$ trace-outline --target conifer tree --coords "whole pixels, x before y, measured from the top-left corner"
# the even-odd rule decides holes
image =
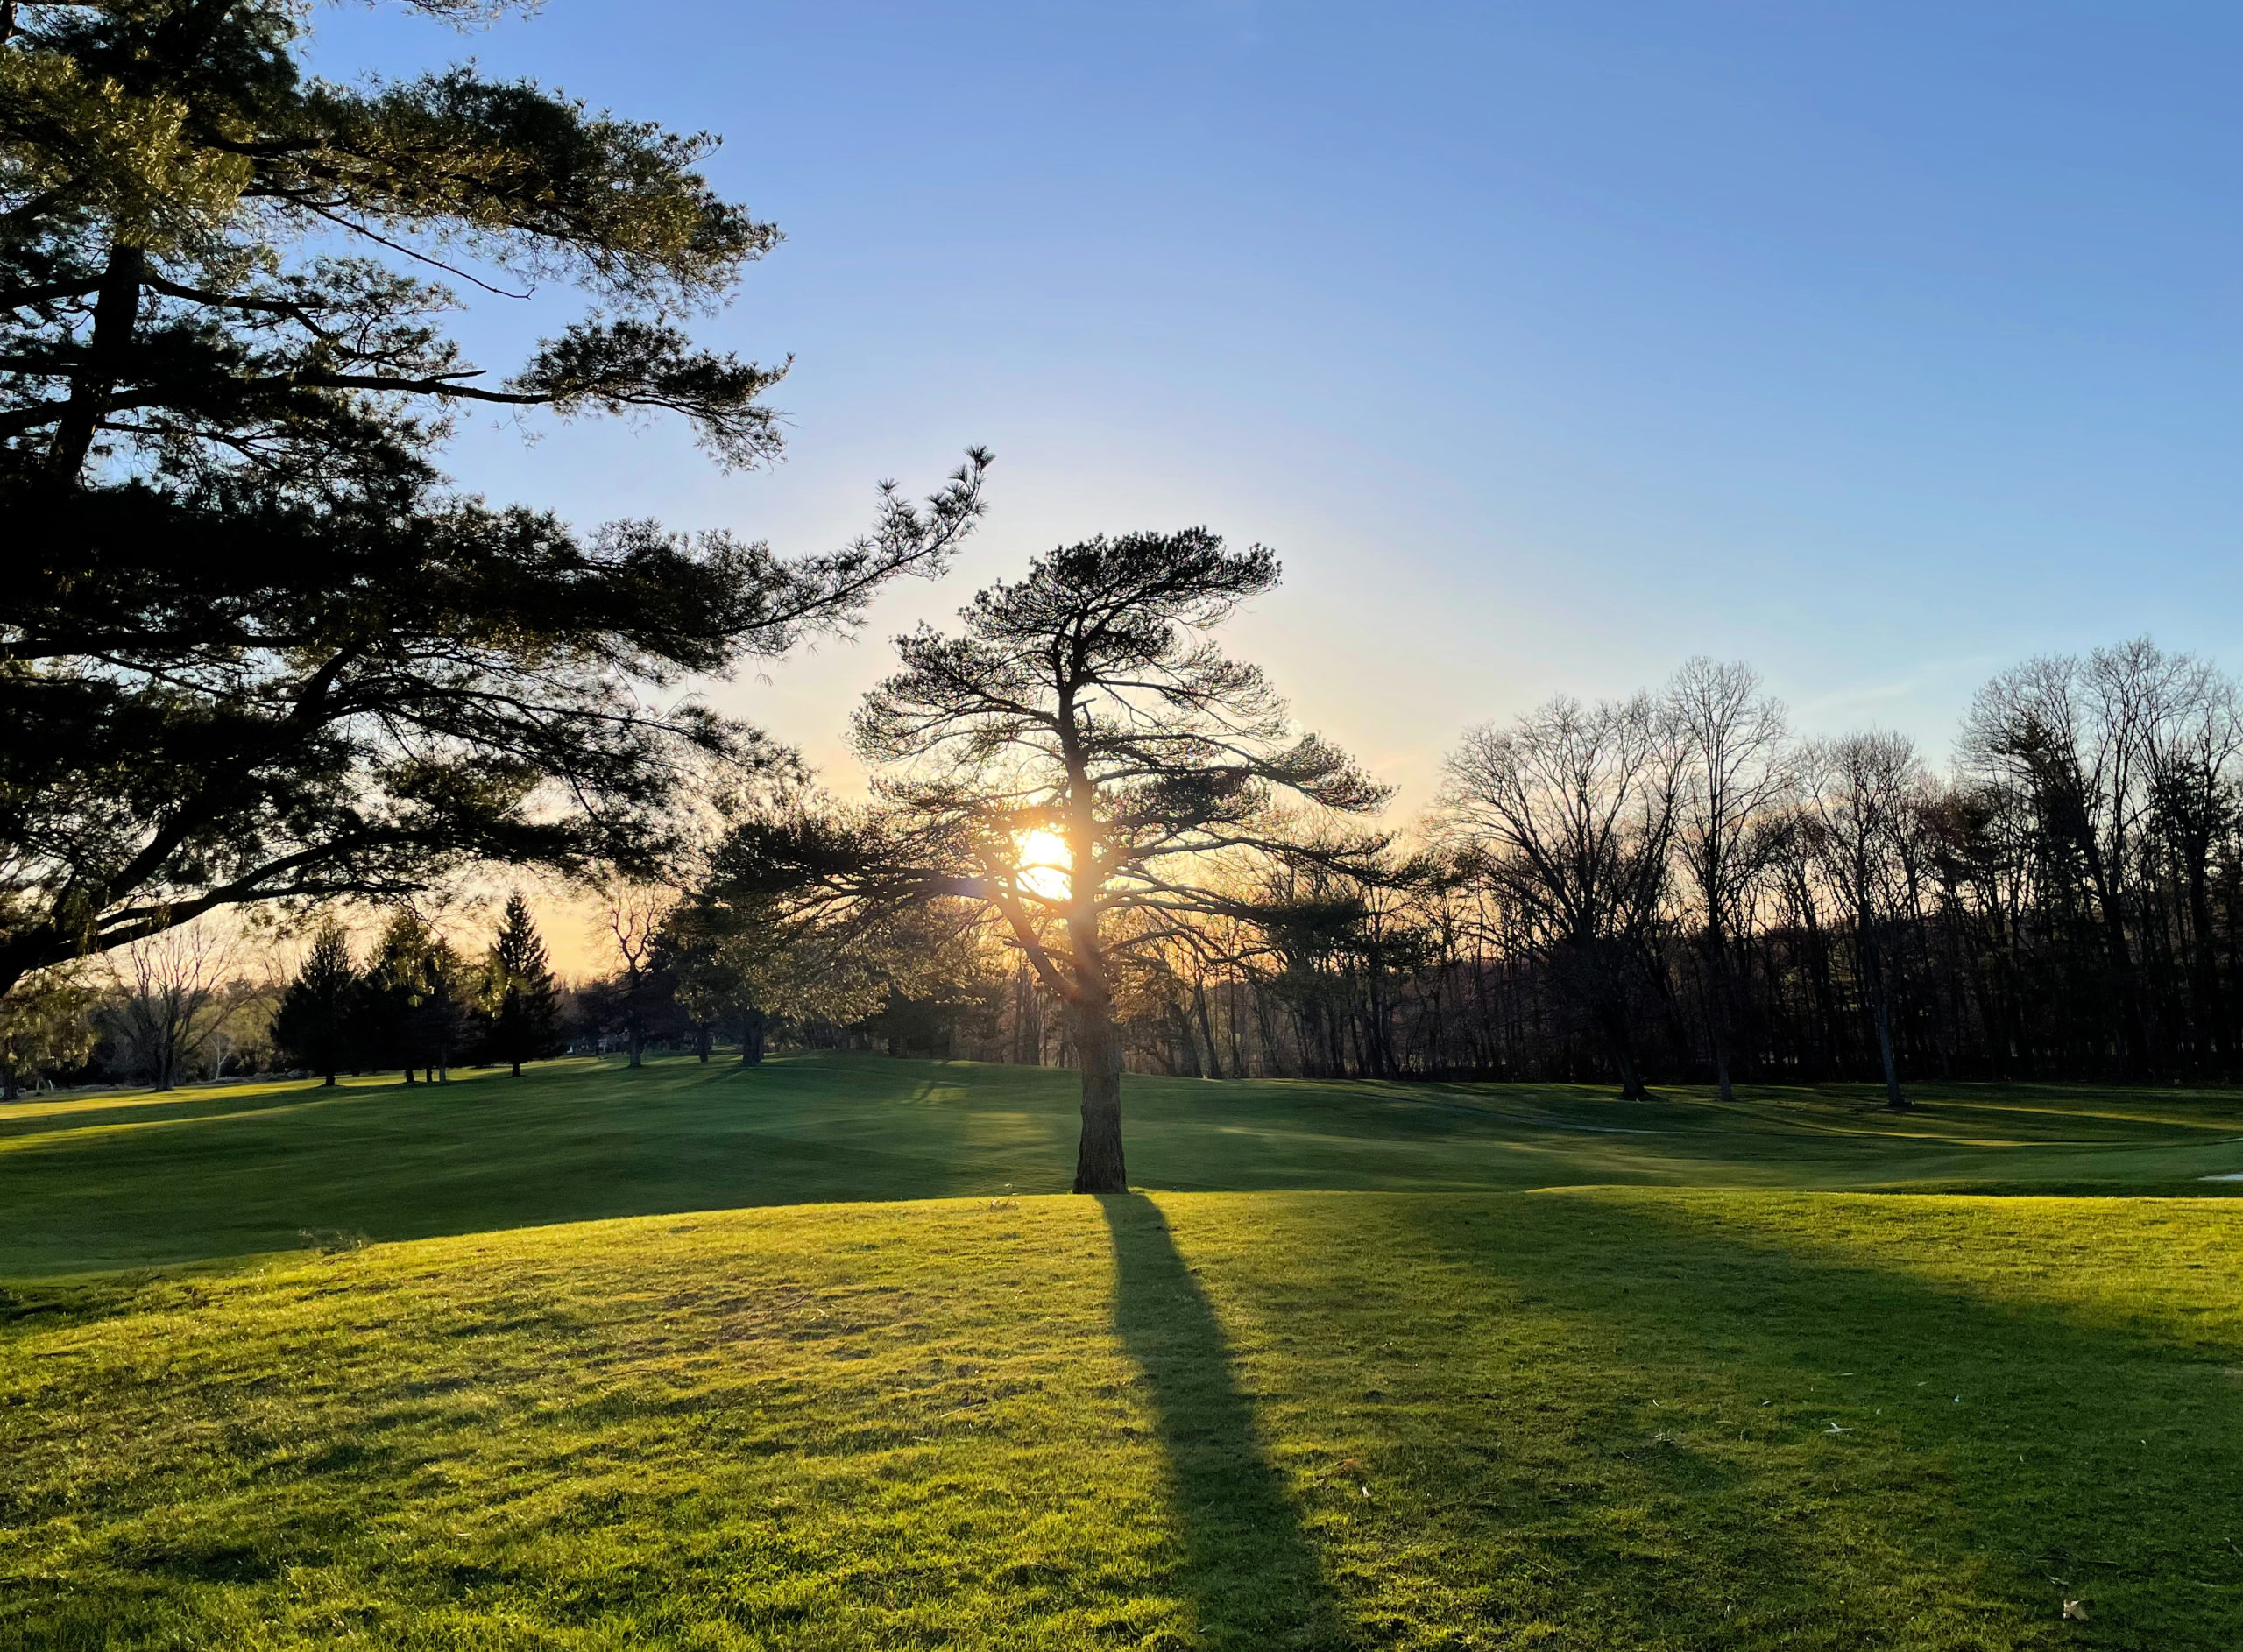
[[[408,909],[400,909],[393,916],[378,942],[364,976],[361,1023],[370,1066],[401,1069],[407,1084],[414,1084],[421,1063],[416,1015],[428,986],[428,957],[432,938],[423,921]]]
[[[885,489],[874,533],[839,551],[790,559],[726,532],[682,535],[645,521],[583,531],[532,506],[498,507],[453,486],[436,464],[454,416],[468,409],[682,420],[720,467],[753,467],[779,446],[763,394],[783,371],[697,346],[682,322],[720,307],[779,232],[713,191],[699,168],[715,140],[594,110],[530,81],[491,79],[474,67],[352,86],[312,76],[305,60],[314,8],[292,0],[6,0],[0,15],[0,525],[10,571],[0,593],[0,993],[28,971],[114,949],[230,906],[343,896],[401,900],[472,864],[653,866],[697,783],[773,752],[754,729],[655,691],[782,653],[807,632],[848,627],[883,581],[937,568],[979,512],[980,453],[923,509]],[[471,364],[442,322],[471,287],[491,301],[542,286],[584,303],[508,374]],[[504,0],[406,0],[408,9],[463,23],[510,9]]]
[[[351,956],[348,937],[339,924],[330,922],[322,928],[296,977],[285,993],[273,1026],[274,1042],[292,1063],[322,1075],[325,1087],[332,1087],[341,1069],[351,1063],[362,1008],[361,983]]]
[[[432,935],[421,957],[421,990],[408,1019],[408,1038],[429,1083],[449,1084],[449,1067],[464,1042],[473,995],[467,966],[447,939]]]
[[[1381,806],[1388,793],[1330,743],[1298,731],[1260,669],[1227,658],[1208,634],[1279,579],[1277,559],[1261,546],[1234,552],[1206,528],[1093,539],[1035,559],[1023,579],[982,590],[962,612],[959,634],[924,627],[896,640],[902,669],[867,695],[855,722],[858,752],[882,768],[869,811],[796,810],[743,819],[717,854],[711,893],[730,900],[775,894],[809,914],[921,913],[945,900],[980,914],[1062,1005],[1082,1074],[1077,1192],[1126,1191],[1120,1104],[1124,1047],[1115,1010],[1120,978],[1133,957],[1196,914],[1247,913],[1249,874],[1277,863],[1367,868],[1385,840],[1343,824]]]
[[[489,1051],[496,1059],[510,1063],[513,1077],[520,1077],[523,1063],[551,1055],[558,1040],[558,988],[549,968],[548,954],[524,897],[518,891],[510,897],[485,964],[485,1004],[490,1020]]]

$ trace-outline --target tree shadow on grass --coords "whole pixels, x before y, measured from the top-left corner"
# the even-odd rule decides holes
[[[1418,1344],[1445,1383],[1506,1388],[1574,1442],[1563,1495],[1506,1500],[1494,1487],[1481,1508],[1511,1515],[1577,1592],[1574,1605],[1653,1641],[1706,1636],[1725,1645],[2034,1647],[2055,1639],[2062,1599],[2090,1597],[2098,1646],[2232,1648],[2243,1620],[2243,1550],[2232,1546],[2228,1515],[2243,1479],[2243,1403],[2232,1368],[2239,1351],[2232,1318],[2137,1298],[2132,1323],[2024,1289],[2055,1232],[1971,1278],[1916,1272],[1928,1251],[2003,1241],[1960,1215],[1909,1203],[1886,1216],[1834,1206],[1757,1224],[1751,1206],[1602,1192],[1545,1199],[1394,1201],[1409,1228],[1387,1242],[1426,1245],[1451,1267],[1451,1298],[1483,1327],[1469,1352]],[[1414,1418],[1416,1451],[1430,1460],[1461,1444],[1439,1405]],[[1563,1376],[1563,1392],[1539,1394],[1513,1373],[1538,1364]],[[1596,1541],[1622,1507],[1634,1530],[1625,1550]],[[1673,1562],[1688,1554],[1690,1587],[1681,1591]]]
[[[1210,1301],[1178,1253],[1164,1214],[1144,1196],[1131,1194],[1101,1199],[1115,1258],[1115,1330],[1149,1387],[1155,1426],[1167,1461],[1182,1556],[1176,1584],[1194,1606],[1201,1646],[1212,1648],[1339,1648],[1354,1644],[1291,1498],[1259,1442],[1252,1402],[1237,1385],[1231,1355]]]

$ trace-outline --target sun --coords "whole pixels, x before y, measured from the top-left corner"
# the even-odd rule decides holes
[[[1036,828],[1022,835],[1017,841],[1016,880],[1021,888],[1032,894],[1051,900],[1065,900],[1070,893],[1071,856],[1065,841],[1055,832]]]

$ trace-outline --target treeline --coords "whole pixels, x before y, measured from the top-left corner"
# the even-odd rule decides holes
[[[1133,1067],[1188,1075],[1612,1080],[1632,1094],[1650,1082],[1883,1081],[1898,1101],[1907,1077],[2231,1080],[2243,1049],[2243,724],[2235,682],[2201,660],[2140,640],[2081,657],[2041,658],[2000,674],[1976,696],[1946,774],[1933,773],[1908,738],[1885,731],[1801,739],[1749,668],[1695,660],[1661,691],[1589,707],[1560,698],[1510,723],[1474,729],[1447,759],[1441,799],[1410,841],[1392,845],[1373,871],[1341,873],[1305,859],[1280,864],[1227,915],[1171,926],[1136,950],[1122,999]],[[896,1045],[995,1060],[1066,1063],[1060,1020],[1026,971],[994,957],[909,1022],[888,1006]]]

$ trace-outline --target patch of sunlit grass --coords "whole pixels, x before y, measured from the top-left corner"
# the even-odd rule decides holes
[[[2231,1203],[1962,1199],[1636,1189],[1553,1194],[1283,1194],[962,1200],[662,1217],[352,1249],[255,1270],[19,1288],[0,1340],[0,1644],[11,1646],[1167,1647],[2021,1648],[2063,1644],[2226,1649],[2243,1615],[2243,1565],[2219,1515],[2243,1498],[2242,1226]]]

